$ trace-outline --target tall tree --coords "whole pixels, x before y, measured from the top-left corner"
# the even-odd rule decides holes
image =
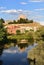
[[[6,42],[5,38],[7,37],[6,34],[6,29],[5,29],[3,24],[4,22],[4,20],[2,19],[0,19],[0,41],[1,41],[5,40]]]
[[[4,21],[3,19],[0,19],[0,54],[1,56],[4,46],[4,44],[3,44],[5,37],[4,39],[5,35],[5,30],[3,25]]]

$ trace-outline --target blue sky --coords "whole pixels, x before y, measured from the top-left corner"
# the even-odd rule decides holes
[[[2,18],[6,20],[11,20],[15,19],[15,20],[19,18],[17,17],[21,14],[25,15],[28,19],[33,19],[35,21],[39,22],[44,25],[44,0],[0,0],[0,18]]]

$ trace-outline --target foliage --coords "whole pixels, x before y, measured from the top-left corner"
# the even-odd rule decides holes
[[[17,24],[16,20],[13,20],[13,22],[11,21],[7,24]]]
[[[20,30],[17,30],[16,33],[18,35],[22,34],[21,33]]]
[[[33,23],[33,20],[29,20],[30,23]]]
[[[7,24],[14,24],[14,22],[10,22]]]
[[[33,20],[29,20],[26,18],[27,19],[21,18],[16,21],[17,20],[13,20],[13,22],[10,21],[8,24],[19,24],[26,23],[24,24],[29,23],[33,23]]]
[[[31,32],[28,33],[28,38],[27,38],[29,43],[32,44],[34,43],[34,40],[33,33]]]
[[[31,59],[34,59],[35,58],[36,63],[34,64],[39,65],[43,65],[44,63],[44,40],[43,42],[42,40],[38,42],[40,43],[28,52],[28,56],[27,57]]]
[[[0,29],[0,41],[2,41],[4,37],[5,33],[4,34],[4,29]]]
[[[4,41],[2,40],[5,39],[5,32],[6,32],[3,25],[4,21],[3,19],[0,19],[0,41]]]
[[[0,19],[0,29],[4,27],[3,26],[4,20],[2,19]]]
[[[43,40],[44,42],[44,26],[41,26],[43,27],[39,27],[41,28],[35,32],[36,41],[38,41]]]
[[[27,24],[25,23],[33,23],[33,20],[29,20],[26,18],[27,19],[19,18],[21,19],[17,20],[17,23],[21,24],[23,23]]]
[[[4,19],[2,17],[0,20],[2,23],[5,23]]]
[[[12,23],[17,24],[17,21],[15,20],[12,21],[14,22]]]

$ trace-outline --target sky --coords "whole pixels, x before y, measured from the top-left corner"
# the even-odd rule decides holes
[[[0,0],[0,18],[3,18],[5,20],[17,20],[20,14],[21,15],[22,14],[26,16],[27,19],[28,17],[29,21],[31,19],[35,21],[40,22],[43,26],[44,24],[44,0]]]

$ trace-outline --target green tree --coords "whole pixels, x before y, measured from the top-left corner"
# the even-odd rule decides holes
[[[33,20],[29,20],[29,23],[33,23]]]
[[[27,18],[25,19],[21,18],[16,22],[19,23],[33,23],[33,20],[28,20]]]
[[[43,26],[39,28],[40,29],[35,32],[36,41],[38,41],[43,40],[44,42],[44,26]]]
[[[2,19],[0,19],[0,29],[4,27],[3,26],[4,20]]]
[[[20,30],[17,30],[16,33],[18,35],[22,34],[21,33]]]
[[[21,18],[16,22],[21,23],[28,23],[28,19],[25,19]]]
[[[16,24],[17,24],[16,20],[13,20],[13,23]]]
[[[5,39],[6,38],[5,35],[5,30],[3,25],[4,21],[3,19],[0,19],[0,55],[1,55],[4,47]]]
[[[0,19],[0,41],[1,41],[6,38],[3,37],[5,37],[6,31],[3,25],[4,21],[3,19]]]
[[[5,23],[4,19],[2,17],[0,20],[2,23]]]
[[[11,21],[7,24],[15,24],[19,23],[15,21],[17,20],[13,20],[13,22]]]
[[[27,37],[29,44],[33,44],[34,42],[34,37],[32,32],[29,32],[28,35],[28,39]]]
[[[9,22],[8,24],[15,24],[13,22]]]

